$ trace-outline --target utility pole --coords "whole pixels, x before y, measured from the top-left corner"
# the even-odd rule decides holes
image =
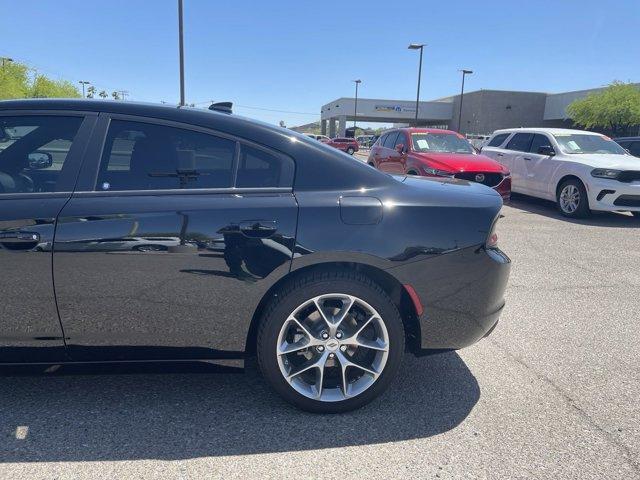
[[[127,95],[129,95],[129,92],[125,90],[122,90],[117,92],[120,93],[121,98],[123,101],[125,100]]]
[[[355,95],[354,116],[354,137],[355,135],[355,131],[357,119],[357,113],[358,93],[358,87],[359,85],[362,81],[359,79],[355,80],[352,81],[355,83]]]
[[[13,59],[9,57],[0,57],[0,58],[2,62],[2,67],[5,67],[6,63],[13,62]]]
[[[179,58],[180,80],[180,106],[185,106],[185,98],[184,75],[184,52],[183,29],[183,0],[178,0],[178,7],[179,29]]]
[[[468,74],[472,74],[473,72],[474,71],[464,69],[459,71],[462,73],[462,83],[460,99],[459,111],[458,126],[458,132],[462,134],[462,126],[461,122],[462,114],[462,106],[463,102],[464,88],[465,76]]]
[[[82,97],[85,98],[86,98],[85,93],[85,85],[87,85],[91,83],[88,81],[79,81],[78,84],[79,82],[82,86]]]
[[[418,76],[417,89],[417,93],[415,113],[415,121],[416,127],[418,124],[418,114],[420,93],[421,75],[422,63],[423,53],[423,49],[427,44],[413,44],[413,43],[408,46],[408,49],[416,50],[420,49],[419,64]]]

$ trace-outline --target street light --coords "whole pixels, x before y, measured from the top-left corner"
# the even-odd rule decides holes
[[[473,74],[473,71],[469,70],[461,69],[463,70],[459,70],[462,74],[462,83],[460,99],[459,112],[458,125],[458,129],[459,133],[462,133],[462,123],[461,125],[462,108],[464,91],[464,87],[465,77],[468,74]]]
[[[355,134],[356,122],[357,116],[357,112],[358,92],[358,87],[359,85],[362,81],[359,79],[355,80],[352,81],[355,83],[355,96],[354,117],[354,136]]]
[[[179,30],[179,58],[180,80],[180,106],[185,106],[184,68],[184,52],[183,29],[183,0],[178,0],[178,8]]]
[[[0,58],[2,62],[2,67],[4,67],[6,63],[13,62],[13,59],[9,57],[0,57]]]
[[[415,119],[416,127],[418,123],[418,113],[420,93],[421,73],[422,65],[423,49],[427,44],[419,44],[413,43],[408,46],[408,49],[416,50],[420,50],[419,65],[418,75],[417,92],[416,104]]]
[[[82,94],[83,98],[86,98],[85,93],[85,85],[90,84],[90,82],[88,81],[79,81],[78,84],[79,82],[82,86]]]

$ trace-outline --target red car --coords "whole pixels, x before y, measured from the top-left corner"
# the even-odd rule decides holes
[[[359,150],[359,146],[357,142],[354,138],[337,137],[325,142],[326,144],[352,155]]]
[[[404,174],[434,177],[452,177],[482,183],[496,190],[504,200],[509,200],[511,192],[511,177],[508,169],[489,157],[478,154],[465,137],[453,131],[427,128],[403,128],[384,133],[373,146],[368,159],[369,165],[391,174]]]

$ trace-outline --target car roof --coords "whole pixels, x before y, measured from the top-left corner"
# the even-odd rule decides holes
[[[495,130],[493,133],[493,136],[500,134],[507,133],[519,133],[517,132],[526,133],[538,133],[559,134],[588,134],[599,135],[598,133],[589,131],[574,129],[555,128],[535,127],[518,127],[520,128],[515,128]]]
[[[630,136],[628,137],[618,137],[613,140],[617,141],[636,141],[640,140],[640,136]]]
[[[457,132],[451,130],[434,128],[409,127],[398,128],[397,130],[405,131],[409,133],[437,133],[452,134],[457,135]]]

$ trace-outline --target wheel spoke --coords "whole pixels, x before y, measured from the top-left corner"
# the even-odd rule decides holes
[[[322,307],[322,298],[321,297],[313,299],[313,301],[318,312],[324,321],[328,328],[332,327],[332,323],[327,316]]]
[[[295,371],[288,374],[287,379],[289,381],[295,377],[309,370],[316,368],[324,369],[324,367],[328,355],[325,351],[319,358],[311,362],[304,365]]]
[[[355,303],[355,298],[348,296],[350,297],[346,297],[346,301],[343,299],[343,306],[336,316],[337,320],[334,321],[335,328],[338,328],[342,322],[346,317]]]
[[[290,317],[288,320],[295,323],[304,333],[308,338],[311,345],[311,342],[312,344],[314,340],[317,340],[315,336],[311,334],[311,332],[299,321],[294,317]]]
[[[372,375],[376,380],[379,375],[379,373],[374,370],[368,368],[358,364],[350,360],[341,352],[336,352],[337,357],[342,367],[343,371],[343,385],[347,386],[344,382],[346,381],[346,369],[350,367],[356,368],[361,370]]]
[[[279,347],[278,351],[278,355],[284,355],[296,352],[308,348],[310,345],[310,341],[303,339],[299,340],[299,341],[292,343],[285,342]]]
[[[388,351],[388,346],[386,343],[377,341],[365,340],[357,339],[356,337],[355,345],[361,347],[374,350],[383,351]]]

